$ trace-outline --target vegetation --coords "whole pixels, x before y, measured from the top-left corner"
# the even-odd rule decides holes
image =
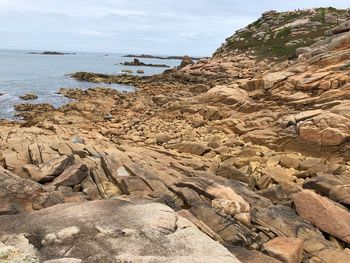
[[[256,55],[264,57],[275,57],[278,59],[292,58],[296,56],[296,50],[297,48],[311,45],[326,35],[324,33],[335,25],[326,20],[328,15],[338,18],[344,17],[346,10],[340,10],[333,8],[317,8],[315,14],[311,12],[302,10],[298,10],[291,12],[276,13],[272,19],[278,23],[270,23],[274,26],[266,26],[267,21],[262,18],[250,24],[245,31],[237,33],[236,35],[227,39],[226,50],[239,50],[246,51],[250,50],[254,51]],[[299,19],[303,19],[306,18],[310,18],[311,24],[303,25],[300,28],[295,30],[285,25]],[[266,33],[266,37],[258,39],[254,36],[260,32]],[[283,28],[281,29],[276,32],[276,28]],[[319,23],[312,23],[313,22],[321,22]],[[301,32],[298,34],[298,30]]]
[[[343,70],[347,70],[350,69],[350,63],[348,63],[344,65],[339,69]]]
[[[282,29],[277,32],[275,37],[278,38],[283,38],[288,37],[291,33],[291,28],[287,27],[286,27]]]

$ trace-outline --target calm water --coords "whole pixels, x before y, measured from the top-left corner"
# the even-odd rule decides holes
[[[113,85],[97,84],[77,81],[65,75],[79,71],[95,72],[109,74],[118,74],[123,69],[132,69],[135,73],[137,69],[141,69],[145,71],[145,75],[150,75],[163,72],[165,68],[137,67],[128,67],[119,65],[120,62],[131,61],[133,58],[123,58],[121,54],[93,53],[79,53],[75,55],[61,55],[57,56],[45,55],[32,55],[27,53],[30,51],[14,51],[0,50],[0,93],[4,94],[0,99],[0,119],[7,118],[13,118],[14,110],[13,105],[24,102],[18,97],[27,93],[36,93],[40,98],[27,103],[51,103],[53,106],[58,107],[68,102],[68,99],[58,94],[57,91],[62,87],[77,88],[86,89],[90,87],[111,87],[121,91],[134,91],[133,87],[121,85]],[[181,61],[175,60],[165,60],[141,59],[144,63],[166,64],[172,67],[179,65]]]

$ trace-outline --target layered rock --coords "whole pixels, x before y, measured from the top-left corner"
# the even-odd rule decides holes
[[[121,93],[112,89],[97,88],[85,90],[61,89],[60,93],[73,101],[57,109],[47,105],[20,104],[17,109],[25,122],[3,122],[0,132],[0,227],[0,252],[3,246],[8,254],[40,260],[70,260],[74,262],[108,262],[112,260],[143,262],[183,261],[190,262],[238,262],[234,255],[242,262],[327,262],[350,262],[348,230],[350,170],[349,133],[349,38],[346,20],[348,15],[344,10],[316,9],[286,13],[268,12],[256,23],[235,36],[254,31],[254,38],[268,45],[272,39],[287,40],[287,32],[297,40],[316,32],[323,34],[308,41],[295,44],[292,49],[313,42],[311,46],[296,50],[299,56],[285,62],[282,56],[272,60],[259,54],[241,49],[233,52],[227,46],[219,50],[213,58],[203,59],[155,76],[108,75],[80,72],[73,75],[76,79],[99,83],[120,83],[136,87],[135,93]],[[33,245],[29,250],[7,240],[16,238]],[[264,36],[259,30],[272,25],[273,32]],[[140,246],[140,242],[145,242],[145,250],[131,248]],[[318,24],[321,13],[325,23]],[[45,218],[45,230],[39,218]],[[234,39],[236,44],[248,39]]]

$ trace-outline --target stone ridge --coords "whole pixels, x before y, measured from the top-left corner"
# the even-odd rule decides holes
[[[216,56],[231,56],[243,52],[264,57],[273,58],[277,59],[295,57],[297,48],[301,47],[308,46],[324,38],[330,34],[331,30],[334,26],[347,20],[350,16],[349,10],[344,10],[332,8],[317,8],[313,9],[296,10],[288,12],[282,12],[270,11],[263,13],[259,19],[246,27],[237,31],[234,35],[226,39],[225,43],[213,54]]]

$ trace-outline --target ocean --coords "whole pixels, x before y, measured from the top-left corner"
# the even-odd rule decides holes
[[[120,91],[132,92],[135,88],[128,86],[115,84],[113,85],[84,82],[74,80],[67,75],[75,72],[82,71],[110,74],[120,74],[122,69],[132,69],[135,73],[139,69],[146,73],[142,75],[151,75],[161,73],[167,68],[123,66],[119,64],[127,61],[131,61],[134,59],[122,57],[126,54],[94,53],[78,53],[74,55],[51,55],[29,54],[30,51],[0,50],[0,93],[3,94],[0,98],[0,119],[10,119],[14,118],[14,105],[21,103],[50,103],[55,107],[59,107],[69,102],[70,100],[56,93],[61,88],[76,88],[85,89],[93,87],[107,87],[114,88]],[[181,60],[139,59],[143,62],[149,64],[165,64],[174,67],[179,65]],[[40,97],[36,100],[24,101],[18,97],[27,93],[34,93]]]

